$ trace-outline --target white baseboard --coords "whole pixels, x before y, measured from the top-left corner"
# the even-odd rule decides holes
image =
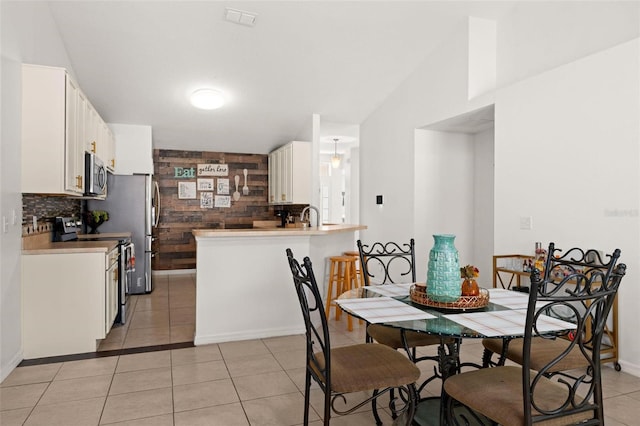
[[[176,270],[156,270],[152,271],[152,275],[158,275],[162,276],[167,275],[195,275],[196,273],[196,269],[180,269]]]
[[[5,365],[0,365],[0,383],[4,381],[8,376],[20,363],[24,359],[22,349],[14,355],[14,357]]]
[[[619,363],[622,368],[622,372],[624,372],[632,375],[638,377],[640,377],[640,365],[622,360],[619,360]]]
[[[305,332],[304,327],[290,327],[292,328],[275,329],[253,330],[245,332],[229,333],[210,335],[196,335],[194,339],[194,343],[196,346],[210,344],[237,341],[257,339],[275,337],[304,334]]]

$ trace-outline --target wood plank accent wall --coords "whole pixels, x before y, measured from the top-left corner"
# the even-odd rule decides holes
[[[195,151],[163,150],[155,149],[154,154],[154,176],[160,186],[161,212],[154,248],[157,253],[152,264],[152,270],[196,269],[196,247],[192,230],[198,228],[250,228],[254,220],[274,220],[274,210],[268,203],[268,155]],[[198,176],[191,178],[175,178],[175,167],[196,168],[198,164],[229,164],[229,175],[223,177],[229,179],[229,196],[235,191],[234,175],[240,175],[239,192],[243,195],[238,201],[231,200],[231,208],[200,208],[200,190],[196,199],[178,199],[178,182],[196,182]],[[241,193],[244,183],[243,168],[248,170],[247,185],[250,191],[247,197]]]

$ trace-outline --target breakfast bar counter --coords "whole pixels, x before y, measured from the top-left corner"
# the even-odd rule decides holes
[[[362,225],[342,224],[305,228],[200,229],[192,230],[196,240],[196,326],[194,342],[197,345],[304,333],[304,326],[297,297],[285,253],[286,248],[291,248],[296,258],[311,257],[319,288],[325,295],[328,269],[328,257],[355,249],[356,232],[367,228]]]

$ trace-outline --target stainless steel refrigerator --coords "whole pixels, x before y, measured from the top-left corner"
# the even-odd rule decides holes
[[[152,245],[154,230],[158,223],[159,215],[159,195],[158,186],[151,175],[138,174],[130,175],[117,175],[109,174],[107,181],[107,195],[106,200],[89,200],[87,206],[89,210],[106,210],[109,214],[109,220],[103,223],[99,229],[99,233],[122,232],[131,232],[135,250],[136,263],[130,284],[129,293],[133,294],[150,293],[153,289],[153,284],[151,270],[151,258],[156,255],[152,250]]]

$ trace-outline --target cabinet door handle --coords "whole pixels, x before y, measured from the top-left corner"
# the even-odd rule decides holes
[[[96,143],[94,140],[92,143],[91,141],[92,150],[91,148],[92,153],[96,154],[95,153],[97,152],[96,147]]]
[[[76,181],[77,181],[76,185],[78,189],[82,189],[82,181],[83,177],[81,175],[77,175],[79,176],[76,176]]]
[[[112,159],[111,162],[111,167],[114,168],[115,168],[115,159]]]

